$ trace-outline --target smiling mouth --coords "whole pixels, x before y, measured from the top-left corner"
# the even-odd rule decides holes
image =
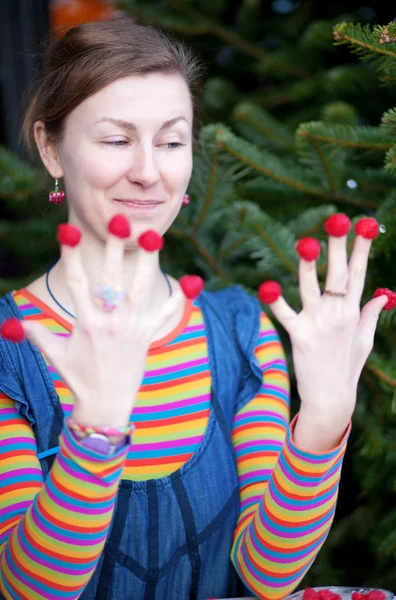
[[[159,210],[164,203],[163,201],[153,201],[129,200],[113,199],[113,203],[118,204],[118,206],[124,210],[134,211],[135,214],[143,213],[142,214],[154,213]]]

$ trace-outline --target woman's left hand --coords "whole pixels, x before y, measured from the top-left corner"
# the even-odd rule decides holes
[[[363,291],[370,249],[372,241],[357,234],[349,264],[347,254],[347,235],[340,237],[329,236],[328,267],[324,294],[320,289],[317,275],[316,262],[300,259],[299,270],[299,285],[303,310],[298,315],[281,296],[270,305],[275,316],[286,330],[291,338],[293,359],[301,405],[298,419],[294,432],[294,439],[297,445],[308,450],[321,451],[329,450],[340,443],[355,408],[358,382],[363,367],[372,349],[377,321],[381,311],[388,301],[387,296],[380,296],[371,300],[360,311],[360,303]]]

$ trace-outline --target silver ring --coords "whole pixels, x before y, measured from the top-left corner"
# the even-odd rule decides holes
[[[336,292],[329,290],[325,289],[324,294],[325,295],[331,296],[334,297],[344,297],[346,296],[346,292]]]
[[[106,312],[111,312],[118,308],[123,301],[125,296],[124,290],[119,286],[113,286],[109,284],[102,284],[95,287],[93,291],[93,296],[95,304],[100,308]]]

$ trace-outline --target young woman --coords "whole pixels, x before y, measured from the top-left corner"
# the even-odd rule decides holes
[[[191,174],[196,78],[200,67],[187,49],[156,30],[124,19],[75,27],[52,47],[24,124],[26,139],[34,138],[44,164],[53,179],[63,178],[69,209],[68,223],[60,228],[61,258],[49,271],[24,289],[7,294],[0,302],[1,322],[17,317],[26,339],[18,344],[11,342],[5,325],[0,343],[0,385],[2,506],[0,512],[1,594],[6,599],[162,600],[219,598],[248,594],[277,600],[293,590],[310,567],[327,535],[335,510],[340,472],[360,373],[372,346],[376,321],[388,298],[381,296],[359,309],[371,241],[359,234],[348,266],[345,231],[330,237],[326,292],[321,296],[314,261],[300,259],[300,285],[303,309],[297,316],[280,296],[270,307],[290,334],[302,410],[289,426],[289,391],[285,358],[275,329],[256,301],[236,287],[186,300],[177,281],[160,270],[159,247],[149,252],[142,247],[142,234],[150,230],[163,236],[180,211]]]

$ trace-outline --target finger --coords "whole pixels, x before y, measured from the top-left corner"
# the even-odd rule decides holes
[[[329,236],[328,253],[328,268],[325,286],[325,289],[334,292],[344,293],[346,289],[348,280],[347,244],[347,235],[341,237]]]
[[[44,353],[51,365],[56,368],[64,362],[64,357],[67,341],[67,339],[52,333],[44,326],[32,321],[21,321],[26,336],[29,341],[37,347],[40,351]]]
[[[103,270],[103,283],[110,284],[115,287],[122,287],[123,283],[123,260],[125,248],[125,241],[117,236],[110,234],[106,243]]]
[[[153,320],[153,324],[152,331],[154,332],[158,330],[169,318],[185,304],[186,300],[181,288],[177,288],[172,294],[163,305]]]
[[[298,315],[287,303],[281,295],[277,300],[269,305],[274,315],[279,322],[290,335],[293,333],[293,327]]]
[[[136,251],[136,264],[134,276],[127,294],[128,301],[135,306],[140,306],[144,301],[154,286],[155,279],[158,274],[158,258],[159,252],[155,251],[149,252],[140,247]]]
[[[351,302],[359,304],[363,293],[368,262],[372,241],[363,237],[358,235],[355,240],[351,258],[350,257],[348,272],[347,297]]]
[[[363,350],[362,364],[358,366],[362,368],[367,358],[373,347],[375,332],[379,316],[382,310],[388,301],[388,297],[384,295],[374,298],[367,303],[366,303],[361,312],[360,319],[357,331],[357,340],[359,347]]]
[[[311,311],[315,309],[321,297],[321,293],[317,275],[316,261],[307,261],[302,258],[299,262],[299,286],[302,305],[305,310]]]
[[[58,225],[57,238],[60,244],[60,248],[62,260],[62,264],[65,274],[66,282],[72,297],[74,305],[74,315],[81,314],[81,310],[88,305],[87,301],[88,297],[88,280],[83,267],[81,258],[80,245],[81,233],[78,228],[68,223]]]

